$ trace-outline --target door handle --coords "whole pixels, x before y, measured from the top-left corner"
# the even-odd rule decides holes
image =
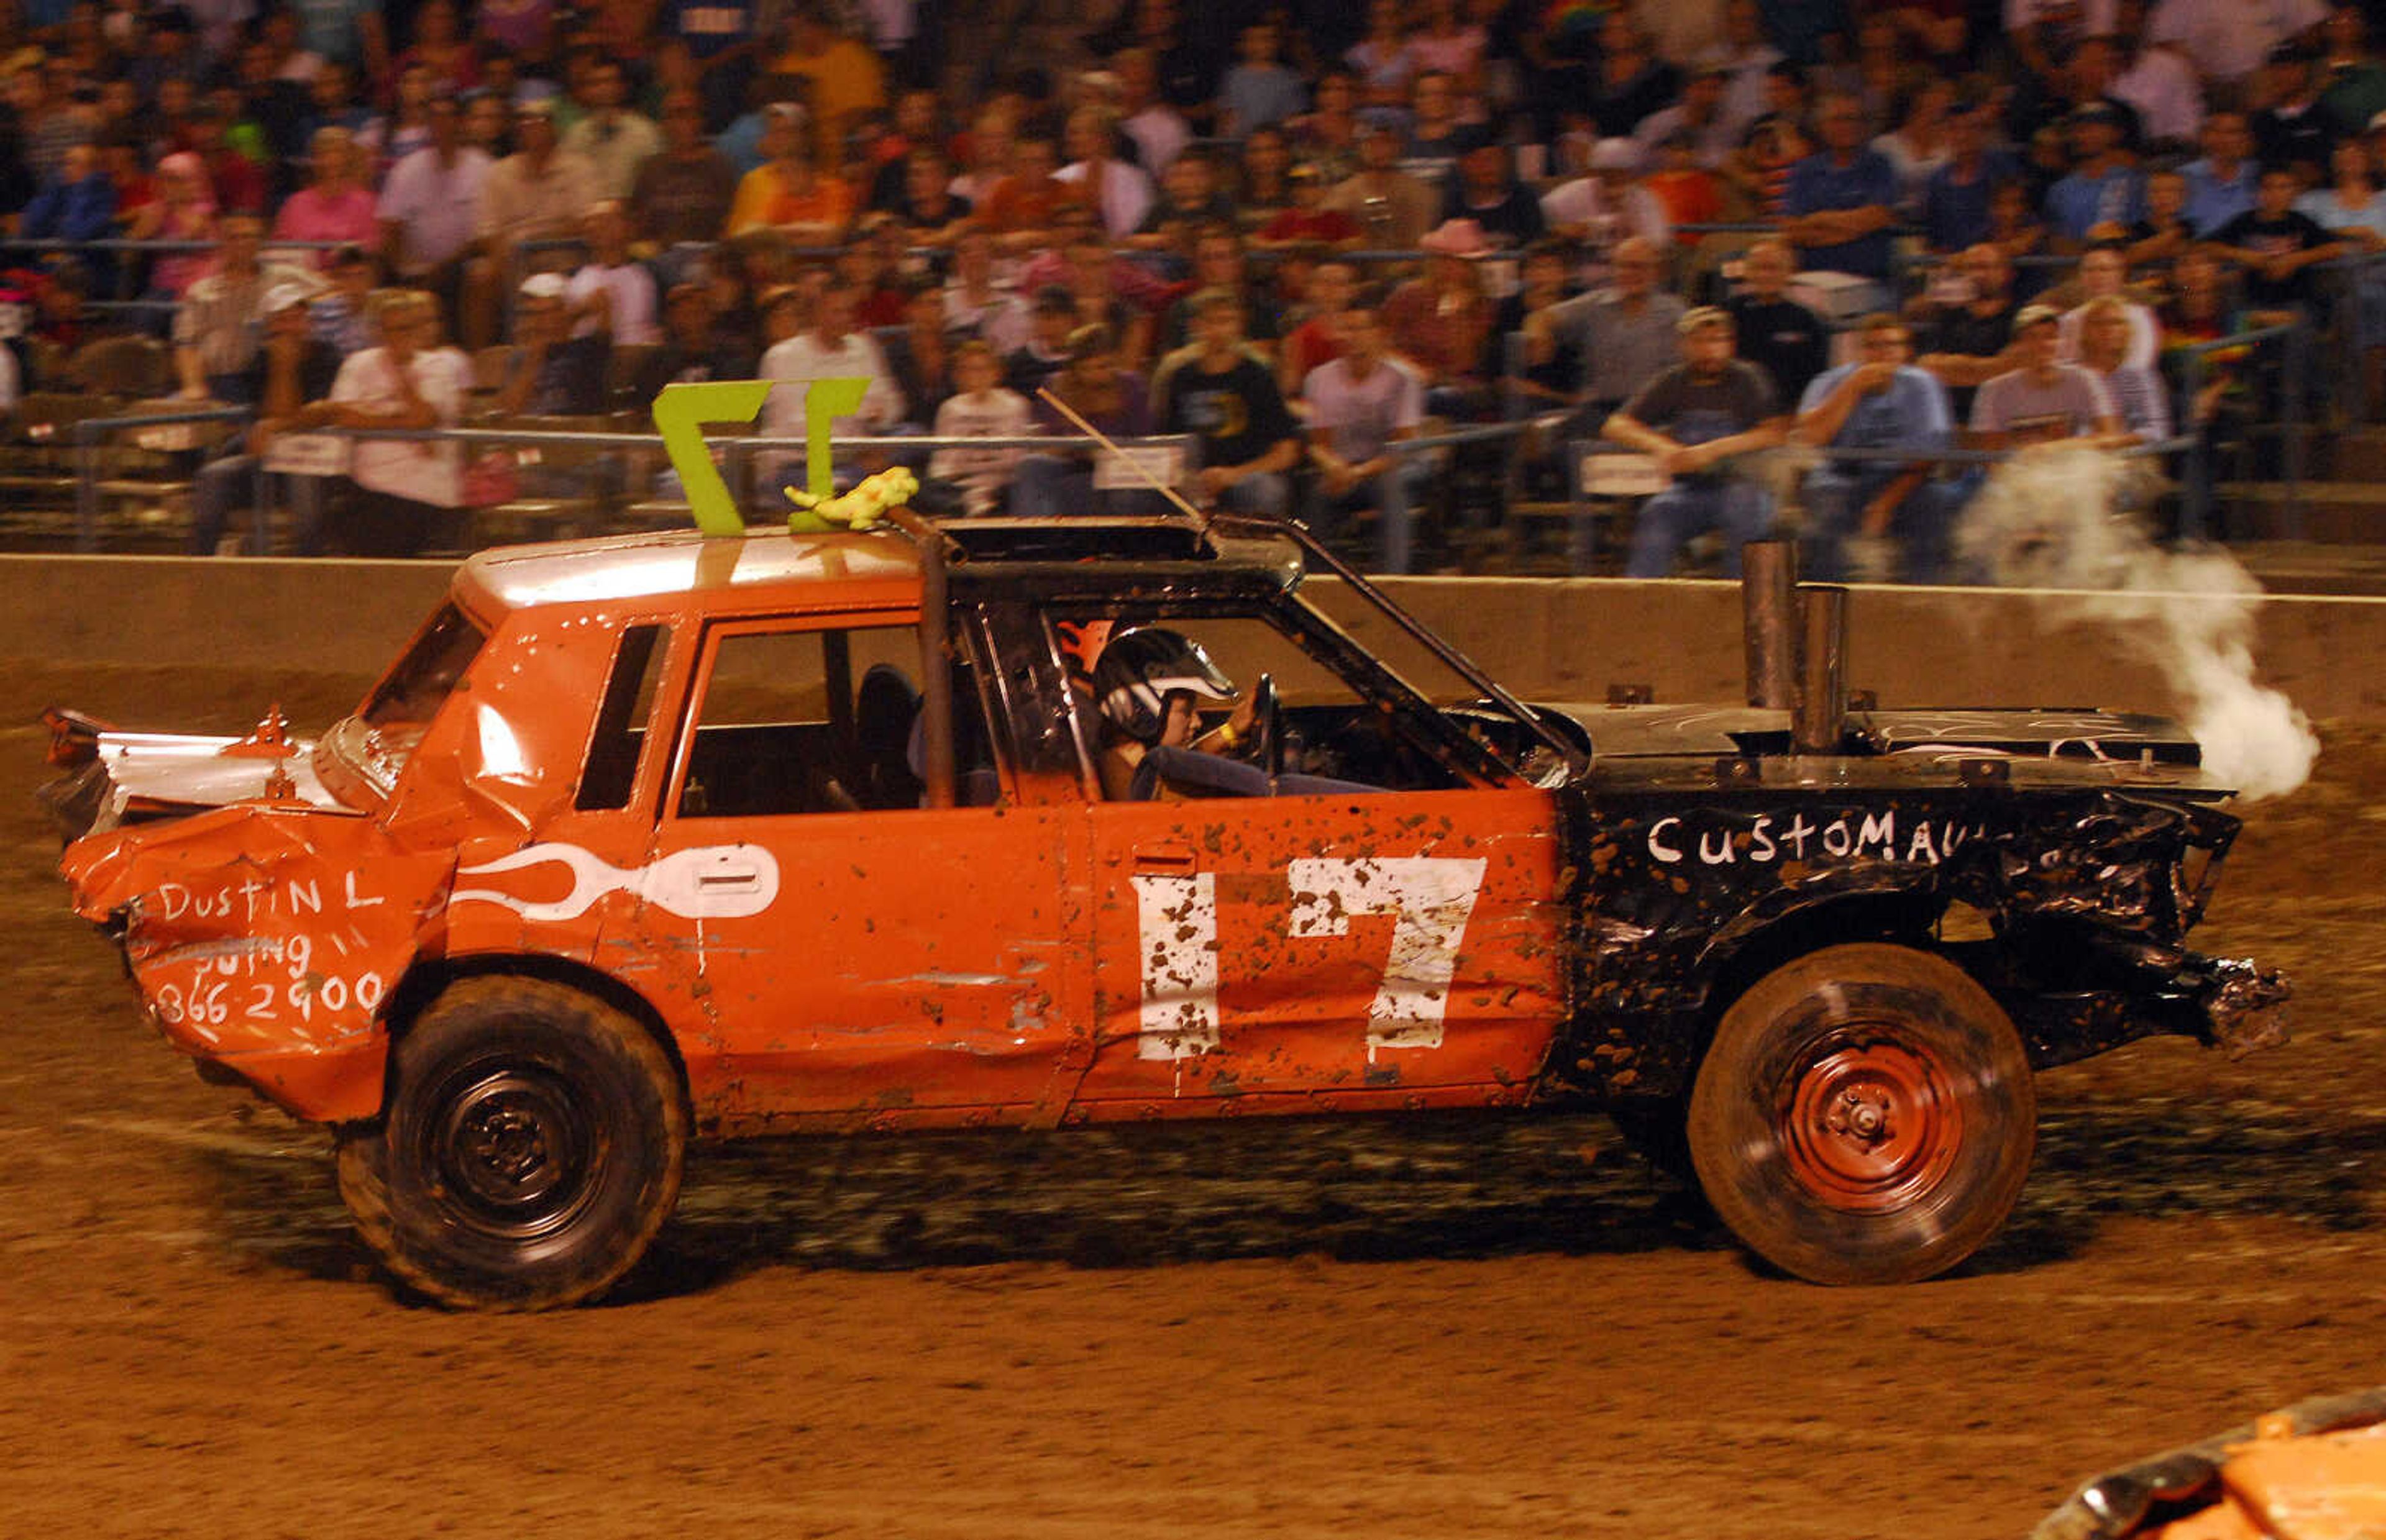
[[[1149,870],[1192,871],[1198,864],[1198,854],[1188,843],[1167,842],[1152,845],[1136,846],[1133,852],[1133,861],[1138,869]]]

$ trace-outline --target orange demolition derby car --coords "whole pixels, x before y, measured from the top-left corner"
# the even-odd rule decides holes
[[[65,776],[51,788],[77,909],[120,938],[148,1011],[197,1066],[335,1131],[340,1187],[362,1233],[398,1279],[446,1304],[532,1308],[589,1298],[632,1267],[672,1209],[691,1137],[1468,1108],[1600,1107],[1698,1183],[1736,1234],[1779,1269],[1825,1283],[1914,1280],[1955,1265],[2002,1226],[2022,1189],[2035,1141],[2033,1071],[2165,1032],[2239,1049],[2279,1038],[2283,983],[2183,946],[2238,825],[2186,734],[2162,720],[2092,712],[1829,708],[1822,752],[1796,752],[1788,712],[1743,707],[1525,706],[1291,525],[1234,519],[915,521],[864,532],[634,536],[483,552],[358,712],[308,742],[270,722],[244,741],[113,733],[57,714]]]

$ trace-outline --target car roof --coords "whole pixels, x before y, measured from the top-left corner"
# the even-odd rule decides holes
[[[915,534],[884,526],[867,532],[794,533],[763,528],[731,536],[708,536],[687,530],[494,548],[471,556],[456,579],[458,602],[476,612],[713,594],[737,601],[882,605],[917,600],[927,559]],[[976,592],[1009,589],[1048,595],[1167,586],[1218,594],[1289,589],[1304,570],[1298,545],[1289,536],[1250,522],[1220,520],[1201,525],[1181,519],[974,519],[930,524],[951,575]]]

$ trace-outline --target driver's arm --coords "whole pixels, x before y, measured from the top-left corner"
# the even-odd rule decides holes
[[[1237,703],[1224,721],[1196,738],[1189,746],[1202,752],[1237,757],[1242,757],[1246,750],[1254,718],[1253,695],[1247,692]]]

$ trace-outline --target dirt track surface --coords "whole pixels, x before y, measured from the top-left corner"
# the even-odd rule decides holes
[[[1824,1291],[1762,1275],[1696,1222],[1596,1117],[999,1139],[794,1145],[701,1155],[653,1260],[606,1307],[534,1318],[453,1316],[396,1296],[346,1227],[321,1134],[194,1076],[143,1022],[113,951],[66,911],[52,841],[21,794],[43,777],[38,731],[0,728],[0,905],[13,934],[0,1027],[0,1534],[301,1536],[772,1534],[1125,1540],[1182,1535],[1791,1537],[2019,1536],[2079,1478],[2313,1394],[2386,1381],[2386,735],[2328,729],[2319,781],[2287,802],[2255,807],[2202,943],[2291,969],[2301,987],[2295,1044],[2235,1065],[2180,1041],[2154,1041],[2044,1078],[2041,1158],[2016,1225],[1958,1276],[1898,1290]],[[96,671],[0,678],[0,723],[66,698],[141,727],[238,730],[277,695],[298,724],[318,727],[356,697],[356,682]]]

